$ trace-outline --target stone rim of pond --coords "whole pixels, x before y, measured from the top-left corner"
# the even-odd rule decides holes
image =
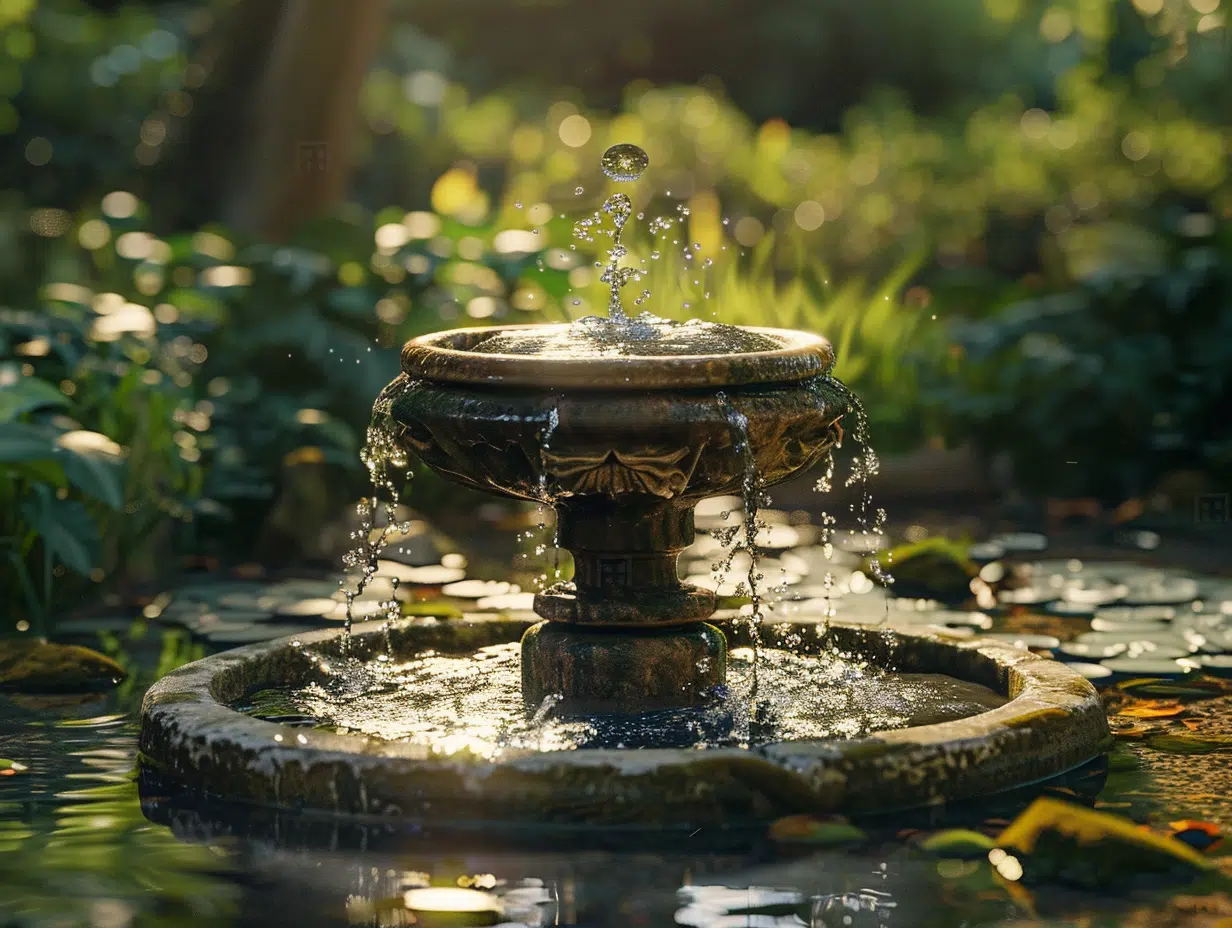
[[[369,818],[456,822],[485,820],[602,825],[754,824],[787,814],[884,811],[999,792],[1051,777],[1084,764],[1108,748],[1110,737],[1102,704],[1092,684],[1065,665],[986,638],[962,638],[935,627],[867,627],[799,620],[764,628],[770,646],[801,638],[812,648],[834,647],[901,670],[941,672],[988,685],[1011,698],[1002,707],[957,721],[889,731],[854,740],[781,742],[749,748],[621,750],[607,749],[512,753],[493,762],[468,755],[436,755],[430,747],[291,727],[243,715],[229,707],[254,686],[290,683],[306,674],[311,662],[305,648],[328,653],[339,648],[342,631],[329,629],[244,647],[200,660],[168,674],[149,689],[142,706],[141,762],[195,790],[268,806],[308,809]],[[466,650],[516,640],[531,623],[496,618],[472,621],[403,620],[388,633],[399,652],[410,653],[428,648]],[[356,626],[350,653],[372,657],[385,649],[386,627],[375,621]]]

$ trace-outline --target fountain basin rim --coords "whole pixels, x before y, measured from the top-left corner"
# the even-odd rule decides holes
[[[447,818],[480,808],[539,821],[548,816],[591,821],[647,819],[663,824],[684,821],[738,823],[740,802],[748,801],[762,818],[797,812],[869,812],[986,795],[1058,775],[1086,763],[1107,748],[1109,735],[1102,703],[1090,683],[1062,664],[995,641],[954,637],[935,627],[887,628],[832,623],[827,634],[860,648],[895,647],[948,658],[1004,680],[1010,700],[1002,707],[957,721],[882,732],[849,741],[793,741],[743,748],[622,750],[592,749],[512,754],[491,761],[469,755],[435,755],[429,747],[297,728],[248,717],[230,708],[219,696],[226,675],[294,659],[303,648],[335,642],[341,630],[330,629],[223,652],[175,670],[150,687],[142,704],[141,761],[191,787],[235,799],[280,807],[309,807],[342,815]],[[453,621],[437,625],[470,625],[493,640],[514,638],[531,623],[495,617],[491,620]],[[384,639],[383,622],[356,625],[355,635],[369,646]],[[399,624],[398,635],[433,626],[417,618]],[[818,623],[797,620],[780,626],[797,635]],[[694,795],[693,783],[709,783],[713,801]]]
[[[834,351],[828,340],[819,335],[795,330],[760,327],[739,327],[778,340],[784,347],[773,350],[742,353],[656,356],[632,355],[595,358],[568,358],[476,352],[469,349],[494,335],[517,331],[537,330],[547,332],[567,328],[564,324],[528,324],[454,329],[420,336],[405,343],[401,356],[402,371],[410,378],[457,384],[580,390],[628,390],[695,389],[795,382],[829,374],[834,364]]]

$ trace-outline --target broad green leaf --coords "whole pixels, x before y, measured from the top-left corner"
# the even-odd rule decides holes
[[[13,385],[0,389],[0,422],[12,422],[22,415],[43,408],[68,405],[68,399],[56,386],[36,377],[22,377]]]
[[[55,459],[57,455],[57,447],[55,443],[55,433],[47,429],[22,423],[10,422],[0,422],[0,463],[19,463],[47,459]]]
[[[98,531],[87,510],[78,500],[56,500],[45,486],[41,485],[35,487],[37,492],[22,504],[22,513],[31,526],[39,535],[52,556],[66,567],[83,576],[89,574],[94,565],[94,556],[99,543]]]
[[[80,453],[61,448],[57,457],[70,483],[84,494],[114,509],[119,509],[123,504],[123,485],[122,480],[123,462],[102,454]]]

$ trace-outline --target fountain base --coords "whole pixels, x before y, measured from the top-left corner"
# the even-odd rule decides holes
[[[349,640],[338,630],[325,630],[214,655],[171,672],[151,687],[142,705],[141,762],[191,789],[265,805],[391,820],[446,822],[507,821],[545,825],[569,823],[696,827],[753,825],[786,815],[882,812],[999,792],[1061,774],[1094,758],[1111,743],[1103,706],[1092,685],[1067,666],[994,641],[956,637],[943,629],[826,625],[800,620],[762,629],[767,648],[786,644],[815,653],[833,650],[904,672],[942,673],[988,686],[1010,700],[993,710],[955,721],[884,731],[851,740],[788,740],[746,748],[620,750],[607,748],[549,751],[515,750],[493,759],[461,751],[442,755],[430,745],[389,741],[260,721],[230,707],[256,689],[307,682],[316,673],[314,654],[376,660],[381,654],[404,660],[422,652],[459,653],[518,640],[529,628],[524,622],[496,618],[479,621],[406,620],[389,629],[379,622],[358,626]]]
[[[529,628],[522,640],[522,674],[523,696],[529,712],[534,712],[547,699],[560,698],[553,712],[568,715],[628,713],[703,706],[716,688],[724,683],[726,672],[726,638],[718,628],[700,621],[661,629],[639,629],[579,626],[546,620]]]

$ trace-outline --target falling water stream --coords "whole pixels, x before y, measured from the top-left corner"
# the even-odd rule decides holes
[[[344,556],[344,567],[358,572],[357,578],[343,589],[346,606],[344,643],[349,638],[354,618],[354,604],[377,573],[379,556],[392,532],[396,535],[406,533],[410,527],[398,521],[397,515],[401,500],[401,488],[395,475],[409,476],[407,455],[397,440],[396,426],[390,414],[393,404],[398,398],[414,388],[414,382],[402,373],[382,390],[374,404],[361,456],[368,473],[374,494],[360,501],[357,507],[359,525],[351,536],[356,545]],[[391,597],[383,606],[387,629],[399,616],[396,579]],[[385,517],[381,526],[376,528],[377,518],[382,509]],[[386,499],[381,503],[380,496],[383,492]]]

